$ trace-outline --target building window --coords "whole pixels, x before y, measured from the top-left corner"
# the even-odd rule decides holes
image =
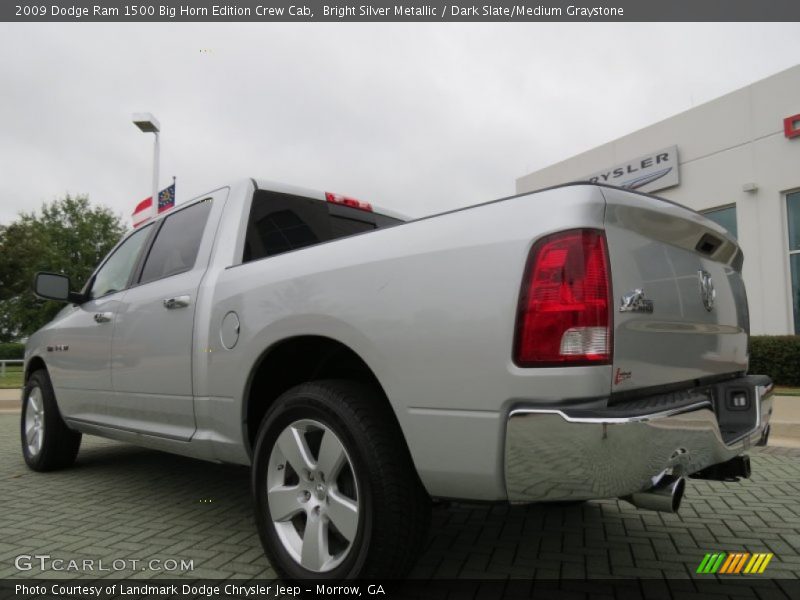
[[[732,234],[734,238],[738,238],[738,234],[736,216],[736,205],[731,205],[729,206],[701,211],[700,212],[706,217],[723,227]]]
[[[800,334],[800,192],[796,192],[787,195],[787,208],[788,224],[789,246],[789,257],[791,277],[792,303],[794,318],[794,330],[795,334]]]

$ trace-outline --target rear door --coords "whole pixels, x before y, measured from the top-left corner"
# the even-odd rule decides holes
[[[118,312],[112,345],[112,380],[114,391],[108,405],[108,424],[114,427],[177,439],[189,439],[195,430],[192,379],[193,327],[198,288],[207,268],[216,225],[220,212],[210,219],[217,197],[205,199],[175,211],[158,224],[159,229],[143,263],[138,281],[122,298]]]
[[[612,392],[700,380],[707,381],[730,374],[744,372],[747,367],[747,336],[749,327],[745,289],[741,275],[743,256],[733,237],[718,225],[689,209],[648,196],[609,188],[601,188],[607,202],[605,223],[612,276],[614,303],[614,354]]]

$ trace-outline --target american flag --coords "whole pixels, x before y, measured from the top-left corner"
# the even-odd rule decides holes
[[[137,227],[152,217],[152,197],[149,197],[138,203],[132,216],[133,226]],[[173,180],[173,184],[158,193],[158,208],[157,212],[161,213],[170,209],[175,206],[175,184]]]

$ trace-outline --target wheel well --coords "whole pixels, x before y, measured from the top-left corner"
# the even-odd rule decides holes
[[[371,384],[381,391],[382,398],[388,403],[386,396],[377,378],[368,366],[355,352],[345,345],[332,339],[318,336],[304,336],[288,339],[269,349],[260,359],[253,371],[246,398],[247,402],[247,433],[250,450],[254,445],[256,436],[263,417],[271,405],[282,393],[295,386],[308,381],[323,379],[346,379]]]
[[[41,369],[46,370],[46,366],[44,360],[36,355],[29,361],[24,374],[24,382],[28,383],[27,382],[30,376],[36,371]]]

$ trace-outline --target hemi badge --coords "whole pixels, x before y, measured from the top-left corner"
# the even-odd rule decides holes
[[[646,298],[645,293],[643,289],[638,288],[628,292],[622,296],[619,312],[652,313],[654,309],[654,305],[653,301]]]

